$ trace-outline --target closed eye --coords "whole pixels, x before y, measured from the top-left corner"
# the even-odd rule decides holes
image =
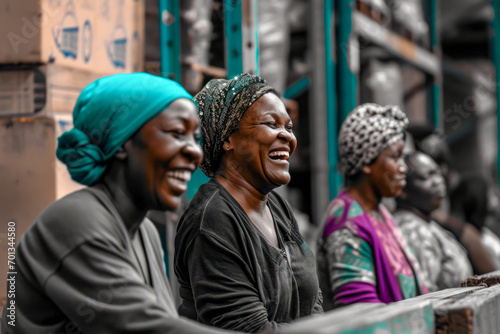
[[[274,122],[265,122],[260,124],[268,126],[272,128],[276,128],[277,126],[278,125]]]
[[[178,130],[169,130],[163,131],[163,132],[171,134],[177,139],[182,138],[180,137],[184,136],[184,131],[182,130],[176,129]]]

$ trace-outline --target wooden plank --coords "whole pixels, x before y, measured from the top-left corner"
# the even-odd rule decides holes
[[[437,333],[470,333],[474,334],[491,333],[500,333],[500,319],[499,315],[500,309],[500,285],[496,285],[488,288],[481,289],[465,297],[455,301],[446,303],[444,302],[440,305],[435,305],[435,310],[437,322]]]

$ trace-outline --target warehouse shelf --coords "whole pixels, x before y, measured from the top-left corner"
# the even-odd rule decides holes
[[[382,47],[394,55],[422,70],[431,75],[438,76],[441,74],[440,60],[437,56],[406,39],[397,35],[360,12],[355,11],[353,14],[353,26],[356,33],[374,43]]]

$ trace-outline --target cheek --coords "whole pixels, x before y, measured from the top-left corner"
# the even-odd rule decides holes
[[[416,183],[415,185],[418,191],[419,191],[423,194],[424,194],[428,193],[431,187],[429,186],[431,186],[430,182],[418,182],[420,183]]]
[[[262,151],[260,147],[253,142],[245,142],[247,143],[242,143],[238,148],[240,159],[243,163],[251,163],[256,160],[259,155]]]
[[[387,163],[386,171],[387,170],[391,175],[395,175],[397,172],[400,165],[399,165],[396,161],[392,160]]]
[[[297,140],[294,134],[293,137],[293,138],[291,142],[291,155],[294,152],[297,146]]]

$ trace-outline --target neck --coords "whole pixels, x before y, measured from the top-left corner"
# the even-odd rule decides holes
[[[367,212],[374,211],[378,211],[378,206],[381,200],[382,196],[375,191],[367,182],[362,182],[361,184],[347,188],[347,193],[354,197],[363,210]]]
[[[415,214],[419,217],[428,222],[430,222],[431,218],[431,217],[430,213],[423,210],[416,208],[418,207],[413,206],[408,203],[404,201],[398,201],[397,204],[397,209],[405,210],[410,211]]]
[[[121,167],[119,162],[113,162],[108,172],[104,178],[103,183],[109,194],[112,202],[117,210],[130,233],[134,234],[137,230],[147,214],[147,210],[139,208],[133,198],[132,193],[129,188],[128,190],[124,169]]]
[[[235,199],[242,207],[248,215],[251,212],[263,212],[266,208],[267,199],[268,195],[262,193],[253,186],[245,179],[240,175],[235,173],[230,170],[225,170],[222,172],[218,172],[214,179],[223,186]]]

